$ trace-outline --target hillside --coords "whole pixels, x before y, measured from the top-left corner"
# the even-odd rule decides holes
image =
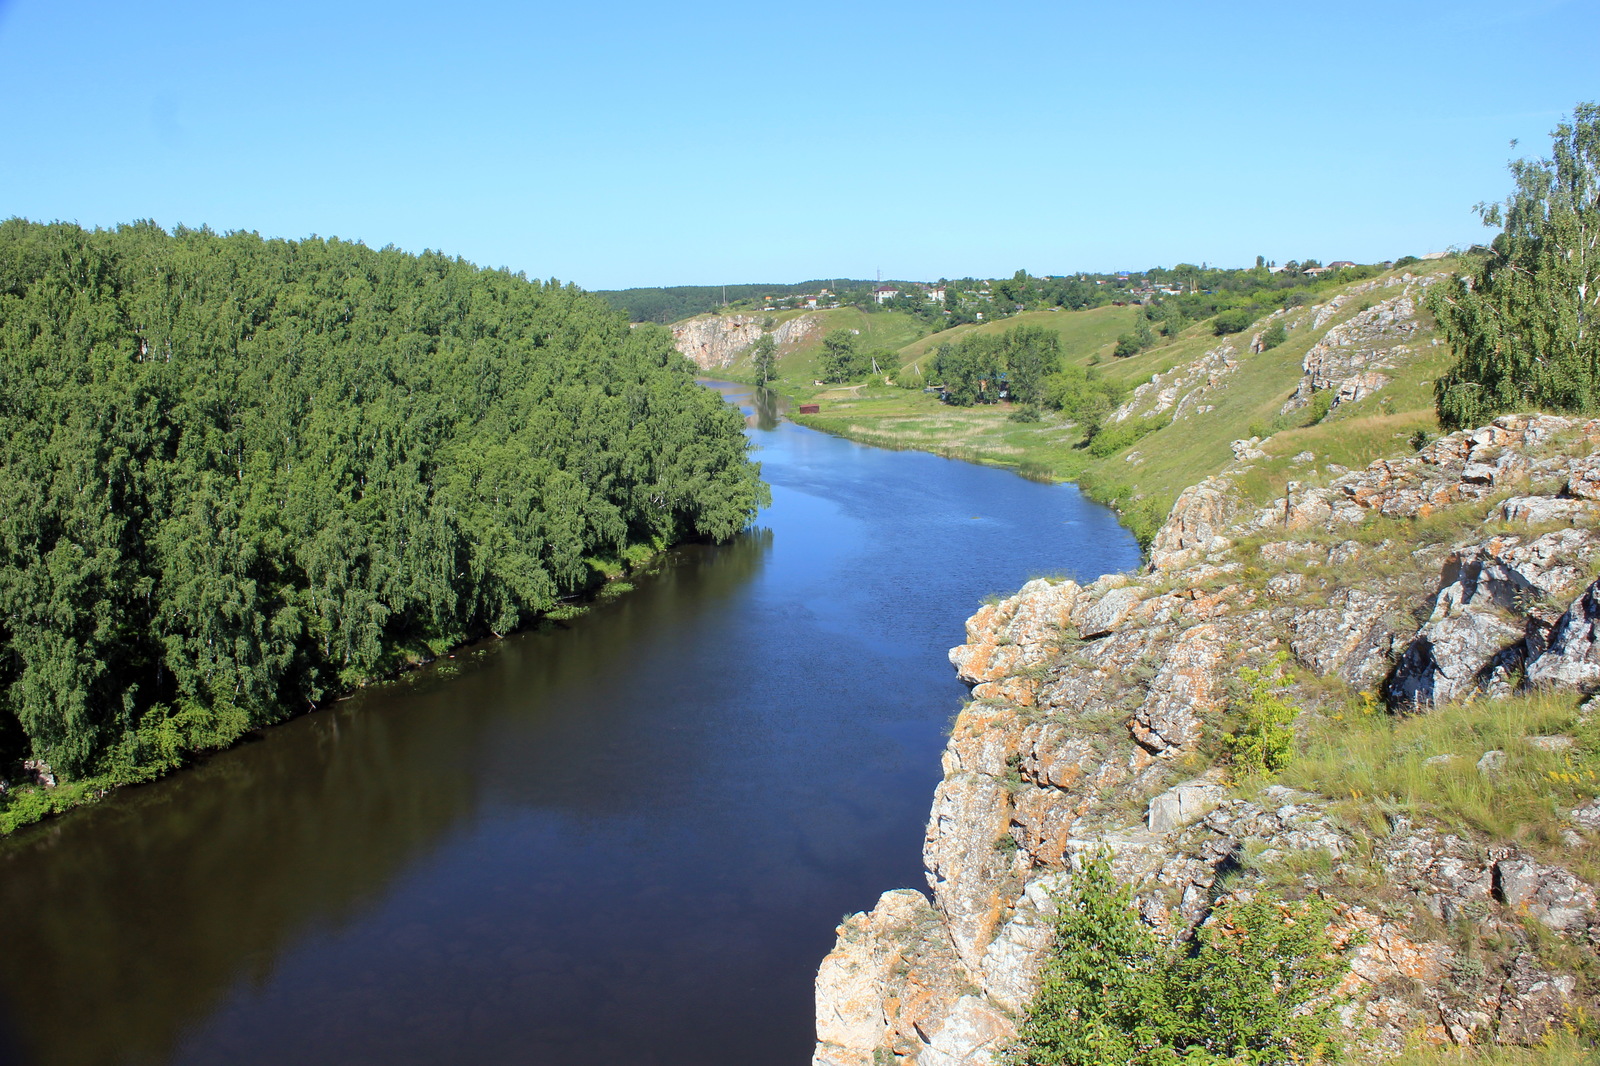
[[[1085,311],[1040,311],[919,336],[910,316],[843,309],[811,315],[809,331],[780,344],[776,389],[794,405],[816,402],[819,413],[793,416],[809,426],[881,446],[913,449],[1016,468],[1027,476],[1077,481],[1090,495],[1119,509],[1134,532],[1148,542],[1180,491],[1233,458],[1233,442],[1255,439],[1267,456],[1242,488],[1259,499],[1294,476],[1292,457],[1308,450],[1344,466],[1363,465],[1418,433],[1437,434],[1431,383],[1449,359],[1420,300],[1429,285],[1460,266],[1444,259],[1421,274],[1417,265],[1316,292],[1315,301],[1265,316],[1242,332],[1218,337],[1209,320],[1188,326],[1180,334],[1136,355],[1117,359],[1110,353],[1119,335],[1132,328],[1138,308],[1105,306]],[[996,335],[1020,326],[1040,326],[1059,336],[1064,364],[1085,368],[1121,389],[1125,400],[1093,447],[1087,447],[1085,429],[1060,412],[1043,409],[1039,421],[1016,421],[1010,403],[953,406],[922,390],[932,351],[970,335]],[[837,327],[861,329],[861,347],[897,346],[899,388],[877,377],[835,387],[818,384],[822,335]],[[716,373],[751,381],[747,346],[761,335],[761,317],[705,316],[677,325],[728,339],[714,363]],[[1353,383],[1310,404],[1308,379]],[[1288,328],[1285,342],[1261,351],[1262,332],[1280,320]],[[776,316],[780,326],[799,316]]]
[[[1142,572],[1079,582],[1041,579],[975,613],[951,659],[973,696],[954,721],[924,846],[932,900],[906,889],[886,893],[871,912],[847,917],[817,979],[818,1065],[990,1063],[1017,1036],[1082,870],[1100,854],[1161,943],[1181,944],[1230,908],[1264,897],[1290,915],[1310,904],[1327,907],[1340,998],[1330,1037],[1373,1062],[1412,1048],[1542,1044],[1541,1054],[1486,1062],[1590,1062],[1600,998],[1600,741],[1591,693],[1600,679],[1600,420],[1518,415],[1437,439],[1419,451],[1390,435],[1388,456],[1352,472],[1302,444],[1377,450],[1380,425],[1404,437],[1405,422],[1380,412],[1352,444],[1304,431],[1270,453],[1249,445],[1178,499]],[[1285,461],[1297,476],[1271,490]]]
[[[1042,476],[1068,477],[1119,507],[1150,548],[1144,570],[1083,582],[1044,578],[978,610],[950,659],[973,696],[954,720],[924,844],[930,896],[900,888],[844,922],[817,979],[817,1065],[997,1063],[1018,1038],[1054,1031],[1034,1013],[1075,1001],[1060,961],[1083,937],[1090,873],[1102,864],[1140,917],[1132,932],[1193,973],[1211,944],[1242,953],[1250,936],[1235,918],[1265,900],[1268,926],[1311,913],[1337,988],[1300,1009],[1360,1061],[1592,1062],[1600,1007],[1600,726],[1600,419],[1515,414],[1441,437],[1432,385],[1452,362],[1424,296],[1461,264],[1446,261],[1365,278],[1271,313],[1226,337],[1202,321],[1134,356],[1110,357],[1083,313],[1063,314],[1063,358],[1122,386],[1122,401],[1089,438],[1061,415],[1013,422],[1007,403],[954,408],[930,394],[874,384],[855,395],[813,391],[823,410],[806,421],[854,437],[1008,464]],[[1123,1001],[1129,1025],[1167,1024],[1170,1001]],[[1237,965],[1205,1001],[1219,1004],[1253,978]],[[1451,1057],[1443,1048],[1540,1047],[1538,1051]],[[940,338],[901,349],[909,365]],[[1120,994],[1152,996],[1153,978]]]

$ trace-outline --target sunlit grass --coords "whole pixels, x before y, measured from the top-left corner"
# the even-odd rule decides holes
[[[1314,721],[1296,759],[1283,773],[1283,782],[1337,799],[1349,799],[1530,846],[1565,847],[1562,837],[1571,808],[1600,794],[1600,732],[1594,723],[1578,721],[1575,698],[1569,694],[1539,693],[1498,700],[1475,700],[1402,717],[1387,713],[1368,695]],[[1528,737],[1571,736],[1572,746],[1547,751],[1531,744]],[[1492,751],[1504,752],[1504,764],[1497,770],[1479,770],[1478,761]]]
[[[1600,1061],[1600,1051],[1574,1029],[1553,1032],[1540,1045],[1532,1047],[1411,1048],[1394,1058],[1357,1060],[1364,1062],[1383,1062],[1388,1066],[1593,1066]]]

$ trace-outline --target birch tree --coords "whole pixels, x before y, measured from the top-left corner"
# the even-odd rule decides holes
[[[1470,276],[1460,276],[1433,288],[1428,302],[1458,360],[1435,384],[1440,421],[1451,428],[1479,424],[1496,414],[1522,408],[1587,414],[1600,410],[1600,168],[1600,104],[1577,104],[1570,122],[1561,122],[1552,134],[1552,157],[1510,163],[1516,189],[1503,203],[1480,204],[1476,209],[1486,226],[1502,228],[1485,259]]]

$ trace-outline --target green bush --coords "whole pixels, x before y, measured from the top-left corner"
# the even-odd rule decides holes
[[[1571,122],[1557,125],[1551,159],[1515,161],[1511,166],[1517,187],[1504,204],[1479,205],[1484,224],[1503,227],[1487,257],[1477,260],[1469,277],[1458,276],[1431,288],[1426,302],[1457,359],[1453,366],[1435,380],[1435,398],[1440,424],[1451,429],[1479,425],[1502,412],[1528,410],[1589,414],[1600,410],[1600,335],[1593,326],[1595,292],[1600,289],[1600,258],[1593,254],[1600,217],[1600,104],[1578,104]]]
[[[1089,860],[1059,904],[1053,948],[1041,974],[1040,987],[1006,1060],[1012,1066],[1099,1066],[1106,1063],[1146,1066],[1337,1061],[1340,1049],[1333,1041],[1333,991],[1349,964],[1333,950],[1326,931],[1332,908],[1322,899],[1287,905],[1263,898],[1222,904],[1190,945],[1167,949],[1132,911],[1130,890],[1112,877],[1108,856],[1103,853]]]
[[[1132,445],[1144,436],[1165,424],[1153,418],[1131,417],[1119,423],[1101,428],[1087,441],[1087,449],[1095,458],[1106,458]]]
[[[1280,695],[1288,683],[1283,673],[1286,654],[1279,651],[1264,668],[1245,667],[1238,673],[1242,692],[1232,701],[1231,711],[1236,720],[1236,728],[1231,730],[1227,741],[1232,763],[1232,776],[1236,779],[1265,777],[1287,766],[1293,754],[1295,738],[1293,723],[1299,710]]]
[[[1280,345],[1286,341],[1288,334],[1288,328],[1283,320],[1279,319],[1272,324],[1262,335],[1261,341],[1263,346],[1263,350],[1270,350]]]
[[[1219,313],[1213,320],[1213,328],[1215,335],[1220,336],[1241,332],[1250,326],[1257,316],[1251,308],[1237,308]]]

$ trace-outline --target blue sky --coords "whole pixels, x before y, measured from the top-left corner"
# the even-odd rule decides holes
[[[1186,261],[1246,265],[1255,257],[1377,260],[1484,239],[1471,205],[1509,191],[1508,158],[1548,154],[1548,133],[1577,101],[1600,98],[1600,2],[1183,3],[885,2],[842,5],[304,2],[264,5],[0,0],[0,215],[105,226],[138,218],[293,238],[316,234],[444,252],[593,288],[874,276],[919,279],[1135,268]]]

